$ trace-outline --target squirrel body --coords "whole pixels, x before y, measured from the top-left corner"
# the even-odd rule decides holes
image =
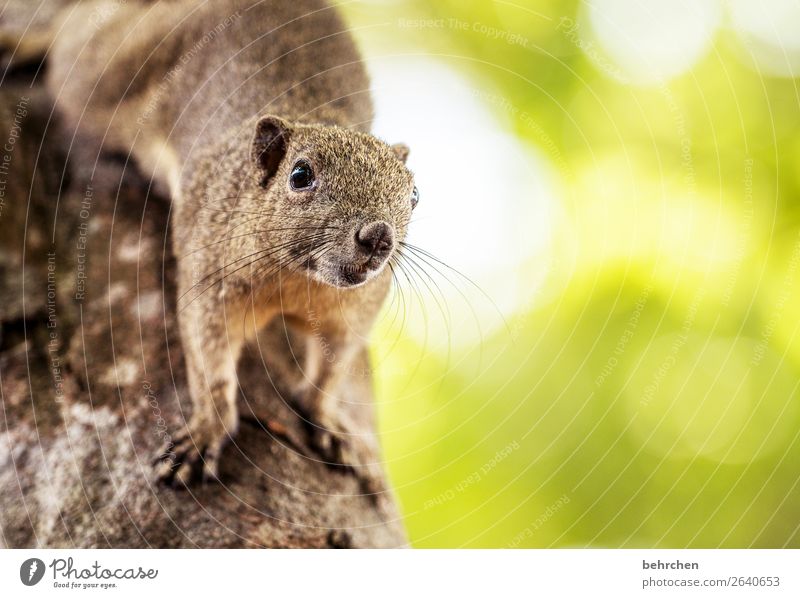
[[[353,40],[336,11],[321,0],[128,1],[97,0],[72,6],[55,29],[46,82],[59,110],[80,135],[101,142],[105,150],[132,155],[143,172],[168,191],[173,203],[171,229],[178,269],[179,319],[193,409],[191,418],[157,462],[158,478],[182,486],[199,477],[217,477],[220,451],[238,427],[236,365],[244,344],[276,317],[306,335],[308,360],[305,364],[307,417],[316,444],[325,460],[344,465],[360,465],[335,408],[341,375],[363,347],[391,284],[390,262],[405,234],[417,196],[413,176],[405,166],[407,147],[391,146],[369,134],[373,114],[368,78]]]

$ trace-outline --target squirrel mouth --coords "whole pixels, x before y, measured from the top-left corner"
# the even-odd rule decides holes
[[[378,272],[387,261],[383,259],[375,259],[373,258],[361,264],[348,263],[339,265],[337,269],[340,286],[347,287],[360,285],[367,281],[370,277]]]
[[[339,276],[341,281],[345,283],[343,286],[353,286],[361,284],[366,281],[368,276],[374,269],[365,264],[363,265],[346,264],[339,266]]]

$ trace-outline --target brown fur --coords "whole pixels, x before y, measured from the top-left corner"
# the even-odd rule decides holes
[[[215,477],[220,449],[238,427],[236,365],[245,343],[278,317],[308,338],[307,381],[298,394],[309,394],[308,418],[325,458],[347,464],[358,464],[358,455],[348,454],[347,431],[334,409],[340,376],[361,351],[389,287],[388,260],[406,231],[412,208],[413,177],[404,164],[407,149],[388,145],[368,134],[372,113],[367,78],[352,40],[335,11],[320,0],[254,2],[250,0],[130,2],[102,0],[68,8],[54,30],[47,84],[61,112],[83,139],[95,139],[104,149],[131,155],[157,185],[168,188],[173,200],[172,231],[177,262],[181,337],[187,357],[188,380],[194,408],[191,419],[158,467],[159,477],[186,485],[199,473]],[[387,223],[392,232],[388,254],[366,253],[356,240],[359,228],[373,222]],[[317,180],[312,190],[293,190],[287,181],[299,158],[311,164]]]

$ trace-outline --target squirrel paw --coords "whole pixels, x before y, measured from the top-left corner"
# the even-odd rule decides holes
[[[312,424],[311,443],[313,448],[322,458],[328,466],[344,469],[356,477],[359,481],[362,490],[365,494],[378,495],[386,489],[383,482],[383,472],[379,463],[375,462],[375,457],[359,441],[358,437],[348,433],[340,426]]]
[[[155,461],[155,471],[157,480],[174,488],[185,488],[198,481],[205,482],[211,480],[218,481],[218,463],[221,452],[230,437],[225,430],[210,432],[208,426],[194,422],[190,422],[166,445]]]

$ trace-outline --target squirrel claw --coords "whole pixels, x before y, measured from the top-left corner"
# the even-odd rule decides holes
[[[218,467],[219,457],[225,439],[206,442],[201,442],[202,435],[193,435],[188,428],[184,428],[155,460],[155,476],[159,482],[176,489],[187,488],[199,481],[206,482],[210,481],[215,482],[219,480]]]
[[[343,467],[352,470],[357,464],[355,457],[351,449],[349,440],[342,434],[323,428],[315,427],[312,436],[312,444],[317,453],[321,456],[327,465]]]
[[[325,465],[336,468],[341,468],[357,478],[362,491],[365,495],[377,496],[386,489],[382,483],[383,475],[379,464],[370,462],[372,458],[370,455],[361,455],[356,444],[351,440],[350,435],[343,431],[335,430],[325,427],[314,426],[311,435],[311,445],[324,461]]]

